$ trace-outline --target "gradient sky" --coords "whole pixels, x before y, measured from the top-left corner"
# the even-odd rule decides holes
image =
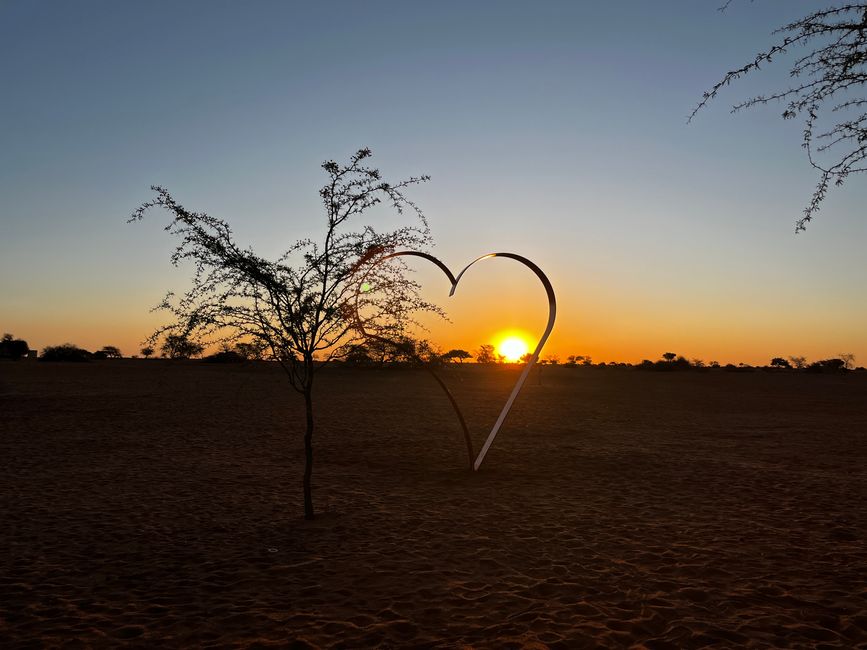
[[[728,90],[690,126],[685,119],[708,86],[767,44],[772,28],[826,2],[736,2],[720,14],[721,0],[665,2],[330,2],[50,2],[6,0],[0,4],[0,254],[0,326],[39,348],[68,341],[93,349],[112,343],[131,355],[163,317],[148,311],[168,289],[186,287],[188,272],[168,265],[173,242],[162,229],[168,218],[156,212],[142,224],[125,224],[128,214],[151,196],[150,184],[164,184],[184,205],[230,221],[239,241],[274,256],[296,239],[323,231],[318,189],[323,184],[322,159],[346,159],[357,147],[370,146],[387,179],[428,172],[434,179],[411,193],[430,219],[439,257],[456,268],[479,254],[501,250],[524,253],[549,272],[561,306],[549,353],[592,355],[595,361],[655,359],[667,350],[708,361],[766,363],[771,356],[803,355],[815,359],[852,351],[866,363],[867,177],[855,177],[830,196],[807,232],[794,236],[794,225],[816,181],[800,147],[801,123],[780,120],[781,105],[729,116],[729,105],[757,91],[787,83],[785,61]],[[540,332],[546,319],[544,294],[533,277],[506,260],[493,260],[466,277],[454,299],[433,279],[427,295],[447,307],[453,324],[435,324],[430,336],[442,346],[474,349],[508,327]]]

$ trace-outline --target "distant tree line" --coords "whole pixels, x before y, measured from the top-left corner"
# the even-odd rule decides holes
[[[723,365],[716,361],[705,362],[701,359],[690,359],[672,352],[664,352],[657,361],[645,359],[636,364],[621,362],[594,363],[590,355],[569,355],[562,364],[558,355],[547,355],[537,362],[544,366],[611,368],[631,368],[646,371],[672,372],[702,370],[720,370],[732,372],[771,371],[800,371],[810,373],[842,373],[855,370],[864,371],[864,367],[856,367],[854,353],[840,353],[835,357],[810,362],[803,356],[773,357],[766,366],[755,366],[743,363]],[[494,345],[482,344],[474,355],[464,349],[456,348],[444,351],[429,340],[400,337],[391,343],[372,340],[353,346],[343,361],[344,365],[370,367],[413,367],[422,364],[434,365],[461,364],[472,359],[481,365],[508,364],[504,356],[497,353]],[[204,349],[201,345],[181,335],[169,335],[164,338],[160,351],[162,358],[180,360],[200,357],[207,363],[239,363],[270,359],[266,347],[260,342],[237,342],[232,345],[225,344],[215,353],[203,357]],[[107,345],[92,353],[71,343],[45,347],[38,358],[43,361],[62,361],[77,362],[106,359],[119,359],[124,356],[117,346]],[[0,359],[19,359],[36,354],[26,342],[7,333],[0,340]],[[154,347],[146,346],[139,351],[146,360],[155,354]],[[533,356],[529,352],[521,357],[518,363],[526,363]]]

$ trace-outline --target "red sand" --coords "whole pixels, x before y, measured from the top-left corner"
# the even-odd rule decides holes
[[[429,377],[417,371],[326,370],[319,385],[314,498],[321,516],[313,523],[301,520],[301,402],[271,365],[224,366],[156,361],[122,361],[72,365],[4,363],[0,367],[0,647],[188,646],[403,647],[842,647],[867,646],[867,373],[829,376],[757,373],[652,373],[606,369],[546,369],[541,386],[530,380],[480,472],[472,476],[453,414]],[[514,371],[465,368],[447,373],[475,428],[477,449],[515,377]]]

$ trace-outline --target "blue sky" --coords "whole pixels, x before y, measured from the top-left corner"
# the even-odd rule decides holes
[[[809,198],[816,177],[800,149],[800,123],[780,120],[781,105],[729,116],[732,102],[786,82],[785,61],[728,90],[689,126],[685,119],[708,86],[767,44],[771,29],[825,2],[735,2],[722,14],[719,0],[678,2],[402,3],[178,2],[0,2],[0,224],[0,269],[8,287],[0,295],[0,326],[40,347],[70,340],[92,348],[115,343],[130,354],[161,318],[147,311],[170,288],[184,287],[186,274],[167,264],[171,245],[159,215],[143,224],[126,225],[126,216],[150,195],[150,184],[165,184],[183,204],[228,219],[240,240],[271,256],[322,227],[317,191],[324,179],[318,163],[369,145],[386,177],[430,173],[434,180],[412,193],[431,221],[439,255],[454,265],[494,249],[528,254],[550,272],[562,307],[551,350],[633,362],[672,349],[693,358],[762,362],[770,355],[804,354],[814,358],[851,350],[867,362],[864,301],[867,183],[859,176],[831,196],[805,234],[793,235],[794,223]],[[538,299],[537,288],[515,276],[503,292],[494,276],[481,279],[476,290],[491,300],[490,319],[533,331],[545,317],[527,314]],[[488,334],[484,327],[460,328],[475,299],[450,309],[456,328],[431,332],[445,346],[477,347]]]

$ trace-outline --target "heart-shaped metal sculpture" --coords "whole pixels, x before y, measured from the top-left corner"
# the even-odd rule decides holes
[[[415,251],[400,251],[383,255],[372,264],[379,264],[388,259],[404,256],[420,257],[433,263],[442,270],[451,283],[449,296],[454,295],[457,285],[466,271],[479,261],[496,257],[504,257],[516,260],[531,269],[537,276],[545,288],[549,304],[549,313],[547,325],[530,359],[525,365],[507,400],[478,455],[473,461],[472,443],[465,420],[455,399],[445,384],[433,370],[427,367],[449,399],[455,411],[463,430],[473,470],[477,471],[481,465],[497,434],[502,426],[531,369],[536,362],[553,328],[556,315],[556,300],[553,288],[548,278],[537,265],[525,257],[512,253],[492,253],[481,256],[468,264],[455,276],[445,264],[431,254]],[[379,340],[399,348],[400,344],[366,331],[358,313],[357,302],[358,292],[356,292],[355,326],[361,334],[367,338]]]

